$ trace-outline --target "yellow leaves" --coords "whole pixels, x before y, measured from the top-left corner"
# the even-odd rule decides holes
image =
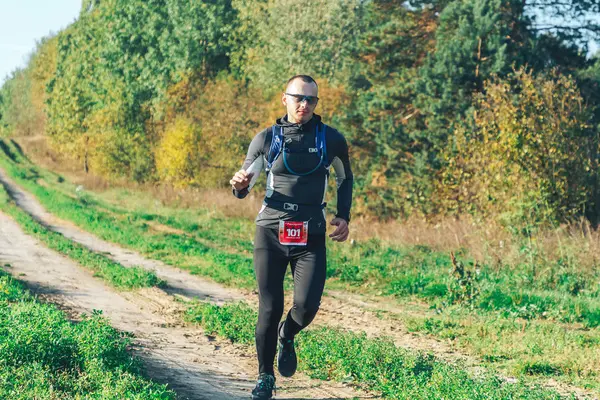
[[[385,175],[385,171],[374,171],[372,174],[371,186],[374,187],[387,187],[388,184],[387,179]]]
[[[450,185],[445,184],[438,187],[438,196],[447,203],[455,199],[467,203],[483,216],[492,214],[519,215],[538,213],[536,218],[564,219],[583,211],[589,191],[587,187],[591,161],[584,156],[590,153],[590,132],[586,132],[589,119],[588,111],[581,107],[582,98],[571,78],[555,73],[548,77],[536,76],[522,69],[518,71],[507,81],[487,81],[484,93],[478,97],[474,117],[476,128],[474,132],[457,132],[454,138],[456,149],[444,158],[451,159],[443,172],[444,182],[455,182]],[[468,206],[448,204],[449,209],[460,209]],[[532,211],[527,204],[544,204]]]
[[[199,150],[197,145],[200,135],[197,128],[191,121],[182,117],[178,117],[166,130],[162,138],[155,151],[155,158],[157,173],[160,179],[178,186],[185,186],[194,183],[195,174],[199,167]]]
[[[319,97],[323,99],[318,106],[317,113],[321,115],[324,119],[326,121],[330,120],[335,114],[347,109],[351,101],[350,97],[344,88],[340,86],[332,86],[324,79],[318,80],[319,84]]]

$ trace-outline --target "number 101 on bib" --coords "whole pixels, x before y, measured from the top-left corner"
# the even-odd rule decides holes
[[[286,245],[306,245],[308,236],[308,221],[279,221],[279,240],[281,244]]]

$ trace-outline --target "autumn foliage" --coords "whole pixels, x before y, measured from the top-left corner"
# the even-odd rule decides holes
[[[561,221],[585,214],[586,206],[594,206],[597,181],[597,162],[598,136],[591,122],[591,116],[574,80],[553,73],[548,76],[535,76],[522,68],[508,80],[493,80],[487,83],[485,93],[477,96],[471,129],[464,128],[458,129],[445,156],[447,162],[442,172],[437,191],[440,208],[458,213],[472,213],[483,216],[501,215],[510,223],[532,221]]]
[[[310,0],[301,5],[289,0],[184,2],[179,0],[85,0],[78,20],[54,36],[41,40],[26,68],[15,72],[0,90],[0,135],[43,135],[65,162],[76,163],[82,171],[140,182],[164,182],[177,187],[224,188],[233,172],[240,167],[251,138],[284,114],[280,98],[286,78],[297,73],[311,74],[318,80],[321,100],[316,112],[348,138],[355,177],[353,213],[377,216],[382,219],[465,214],[521,225],[559,222],[585,216],[595,223],[600,218],[598,179],[598,140],[600,121],[600,60],[586,57],[576,46],[582,34],[576,28],[547,27],[529,16],[536,2],[505,0],[418,0],[409,8],[404,1]],[[598,12],[595,1],[569,0],[573,8],[556,8],[557,0],[545,0],[543,8],[557,16],[584,19],[584,12]],[[580,28],[595,33],[594,20]]]

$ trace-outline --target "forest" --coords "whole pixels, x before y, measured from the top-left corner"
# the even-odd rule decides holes
[[[586,217],[595,226],[600,220],[600,55],[589,54],[588,42],[600,39],[600,3],[596,0],[339,0],[297,2],[289,0],[215,0],[196,2],[176,0],[83,0],[79,18],[64,30],[40,40],[26,67],[14,71],[0,90],[0,137],[44,136],[54,151],[81,169],[104,177],[201,189],[227,187],[231,175],[240,167],[251,138],[285,112],[279,98],[288,77],[299,73],[312,75],[319,84],[321,102],[316,112],[345,135],[349,143],[355,180],[353,215],[372,215],[384,220],[416,216],[431,220],[444,216],[470,216],[480,221],[494,220],[508,227],[550,226]]]

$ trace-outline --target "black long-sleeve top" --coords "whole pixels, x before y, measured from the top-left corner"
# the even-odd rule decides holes
[[[326,233],[325,212],[318,207],[325,202],[329,173],[329,169],[323,165],[311,174],[305,176],[292,174],[283,163],[283,151],[272,165],[271,171],[267,172],[266,198],[279,202],[287,202],[301,205],[298,211],[284,211],[266,206],[262,207],[255,221],[257,225],[269,228],[277,228],[280,220],[296,220],[309,221],[309,233]],[[308,148],[315,148],[316,129],[321,120],[321,116],[315,115],[306,124],[296,124],[288,122],[286,116],[277,120],[276,124],[283,128],[284,145],[292,151],[287,154],[288,165],[294,172],[302,174],[310,171],[319,164],[319,152],[308,152]],[[349,222],[352,197],[353,175],[350,167],[347,143],[343,135],[328,125],[325,134],[326,140],[327,164],[334,168],[337,187],[337,216]],[[233,194],[239,198],[244,198],[255,184],[262,170],[266,171],[268,154],[273,133],[271,126],[256,135],[250,144],[242,169],[253,174],[249,187],[238,192],[233,188]],[[302,207],[302,205],[310,205],[315,207]]]

